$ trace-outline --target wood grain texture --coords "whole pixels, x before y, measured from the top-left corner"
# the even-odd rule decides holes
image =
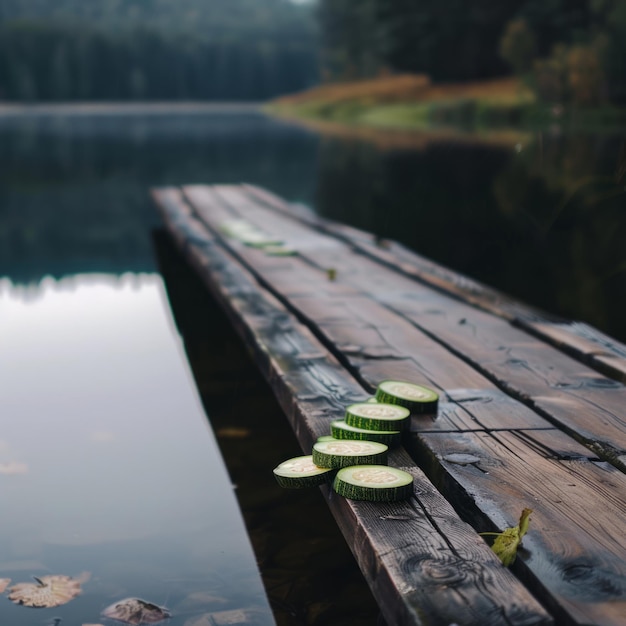
[[[244,185],[244,189],[250,197],[286,215],[295,216],[305,223],[321,231],[342,239],[363,253],[411,277],[474,306],[497,315],[532,333],[611,378],[626,383],[626,345],[583,323],[561,319],[529,306],[483,284],[433,262],[396,242],[388,240],[381,241],[358,229],[320,218],[300,205],[289,204],[266,190],[250,185]]]
[[[489,395],[489,405],[481,417],[479,409],[471,414],[461,408],[440,413],[434,420],[432,416],[412,417],[412,428],[423,428],[439,430],[493,428],[545,428],[551,425],[534,412],[512,401],[485,378],[424,334],[416,332],[407,322],[376,302],[354,290],[328,282],[326,276],[306,260],[315,248],[313,241],[326,238],[313,236],[306,253],[278,261],[233,241],[227,243],[271,290],[290,304],[295,311],[313,327],[323,332],[324,338],[340,350],[344,358],[369,386],[372,393],[378,380],[386,378],[408,379],[431,386],[455,398],[460,397],[456,389],[470,389],[470,396],[478,389]],[[186,193],[206,223],[217,229],[221,221],[232,214],[219,199],[227,195],[222,187],[217,190],[196,187],[186,189]],[[269,223],[265,215],[255,216],[266,228]],[[330,245],[321,244],[325,254]],[[304,239],[302,232],[296,232],[297,238]],[[293,245],[291,232],[286,240]],[[301,224],[294,230],[302,230]]]
[[[324,259],[330,259],[339,268],[337,282],[353,287],[412,323],[423,333],[464,362],[483,375],[492,383],[531,407],[622,469],[626,469],[622,459],[626,453],[626,388],[533,336],[513,326],[505,319],[470,306],[465,302],[434,291],[345,246],[341,247],[322,242],[330,237],[315,231],[311,236],[312,243],[301,255],[315,267]],[[218,187],[215,192],[231,209],[269,226],[275,234],[302,237],[309,227],[263,207],[257,206],[233,187]],[[421,375],[408,360],[401,361],[397,354],[393,369],[395,376]],[[368,362],[359,372],[369,382],[380,380],[381,362]],[[405,354],[422,354],[418,345],[407,346]],[[388,328],[403,324],[399,319]],[[400,334],[405,338],[411,336],[403,330]],[[347,302],[338,306],[350,306]]]
[[[403,450],[391,454],[390,464],[408,468],[415,477],[415,497],[406,502],[387,504],[353,502],[326,491],[328,502],[372,589],[389,624],[447,625],[451,623],[470,626],[551,624],[552,620],[508,570],[502,567],[491,551],[469,526],[460,520],[450,505],[434,488]],[[327,434],[329,422],[341,416],[346,405],[363,397],[365,391],[311,333],[309,329],[286,310],[230,252],[194,218],[179,190],[167,189],[153,192],[153,196],[176,243],[225,311],[250,348],[259,367],[271,385],[303,448],[307,452],[317,436]]]
[[[586,539],[598,535],[594,515],[578,516],[571,513],[587,502],[600,511],[606,501],[607,519],[603,529],[615,524],[619,538],[623,528],[619,521],[626,495],[623,474],[598,462],[597,453],[617,452],[625,430],[621,418],[623,387],[497,317],[420,285],[335,242],[328,243],[325,236],[315,232],[300,253],[284,264],[231,240],[223,242],[250,272],[339,356],[340,362],[360,377],[369,391],[382,378],[403,378],[432,385],[446,393],[437,416],[413,419],[412,428],[422,443],[411,447],[413,459],[437,458],[429,470],[440,483],[451,501],[477,524],[488,520],[499,529],[515,524],[525,500],[539,501],[549,485],[563,495],[560,508],[549,510],[554,527],[564,527],[565,542],[579,547],[570,552],[552,538],[549,524],[536,529],[535,560],[518,564],[520,573],[566,624],[613,624],[622,607],[621,582],[624,573],[619,564],[626,555],[613,545]],[[208,192],[199,187],[186,192],[206,224],[216,230],[224,214],[242,215],[291,242],[306,240],[306,229],[242,200],[236,189],[219,187]],[[506,441],[490,452],[494,467],[514,468],[517,482],[507,481],[506,472],[493,472],[493,486],[480,490],[484,472],[474,464],[463,465],[470,474],[463,490],[452,488],[454,472],[434,454],[433,437],[448,443],[464,436],[491,442]],[[590,479],[571,484],[573,463],[586,463]],[[464,447],[449,446],[447,454],[472,455],[479,449],[469,444]],[[323,268],[330,262],[338,267],[337,279],[329,284]],[[590,583],[586,596],[574,589],[597,575],[601,583]],[[589,445],[585,448],[550,424],[575,434]],[[523,463],[515,467],[508,451],[516,444],[515,454]],[[559,460],[560,474],[550,463],[538,461],[546,458]],[[617,589],[616,593],[601,592],[604,583]],[[612,474],[607,482],[606,474],[592,473],[595,467]],[[534,468],[524,477],[524,462]],[[590,563],[597,563],[597,570],[589,572]],[[540,408],[547,421],[532,408]]]
[[[518,318],[515,323],[521,328],[536,335],[569,354],[590,365],[605,375],[626,384],[626,346],[594,328],[584,323],[578,322],[552,322],[533,319]]]
[[[524,548],[515,565],[521,576],[541,588],[544,601],[554,611],[559,623],[594,624],[612,626],[623,624],[626,613],[626,528],[623,522],[626,516],[626,476],[610,465],[588,458],[588,450],[557,431],[532,431],[485,433],[421,433],[415,443],[425,455],[432,455],[430,475],[438,487],[451,499],[463,501],[476,526],[486,531],[515,525],[523,508],[533,508],[530,529],[524,540]]]

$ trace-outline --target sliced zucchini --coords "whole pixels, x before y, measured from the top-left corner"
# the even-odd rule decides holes
[[[280,239],[273,238],[261,232],[251,232],[242,234],[239,238],[246,246],[257,248],[265,248],[269,246],[279,246],[283,243]]]
[[[383,465],[362,465],[347,467],[339,470],[334,478],[333,488],[339,494],[349,499],[382,502],[397,501],[409,498],[413,492],[413,477],[405,471]]]
[[[384,431],[395,430],[401,430],[407,424],[410,413],[409,409],[394,404],[362,402],[350,405],[346,408],[345,420],[348,425],[358,428],[369,430],[380,430]]]
[[[262,250],[269,256],[294,256],[298,253],[295,249],[288,247],[284,245],[266,245]]]
[[[331,423],[331,432],[333,438],[341,440],[364,440],[382,443],[390,447],[399,444],[401,439],[401,431],[378,431],[359,428],[349,425],[343,420],[336,420]]]
[[[239,238],[244,233],[256,232],[258,229],[254,225],[247,221],[242,219],[225,220],[220,225],[221,230],[227,235],[235,238]]]
[[[311,455],[291,458],[278,465],[273,471],[276,480],[281,487],[288,488],[303,488],[316,486],[330,481],[335,472],[331,469],[317,466],[313,461]]]
[[[388,446],[377,442],[368,441],[340,440],[328,441],[316,442],[313,447],[312,456],[314,464],[320,467],[339,468],[355,465],[386,464],[387,458]]]
[[[427,413],[436,411],[439,397],[435,391],[427,387],[408,382],[391,380],[387,380],[379,383],[376,393],[376,399],[380,402],[398,405],[406,407],[413,413]]]
[[[334,441],[336,438],[334,436],[330,435],[325,435],[317,438],[317,442],[326,441]]]

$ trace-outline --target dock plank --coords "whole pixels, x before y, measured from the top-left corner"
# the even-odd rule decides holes
[[[360,251],[413,278],[460,299],[465,302],[497,315],[526,330],[592,367],[607,376],[626,383],[626,345],[581,322],[564,320],[522,303],[505,294],[442,266],[393,241],[376,239],[371,234],[349,226],[321,218],[301,205],[288,203],[269,191],[252,185],[244,185],[243,190],[250,197],[287,215],[296,217],[310,226],[342,239]]]
[[[598,624],[613,626],[623,625],[626,614],[626,572],[624,564],[626,501],[618,495],[626,493],[626,476],[610,465],[587,459],[586,448],[569,445],[563,449],[564,437],[556,431],[501,432],[494,433],[420,434],[422,453],[430,455],[436,484],[448,497],[465,500],[468,514],[475,516],[475,525],[484,524],[486,515],[495,527],[514,526],[520,514],[520,502],[533,509],[530,532],[524,540],[525,549],[520,558],[537,579],[531,583],[548,587],[555,602],[549,605],[560,624],[572,617],[578,624]],[[469,465],[453,462],[457,455],[470,455],[477,460]]]
[[[476,348],[474,318],[455,318],[457,325],[471,329],[460,349],[446,346],[430,327],[424,330],[424,318],[445,319],[449,298],[425,288],[418,298],[411,297],[417,287],[405,277],[398,278],[369,260],[347,258],[345,248],[322,241],[316,235],[298,256],[276,259],[227,238],[222,242],[256,278],[260,285],[268,289],[321,339],[325,348],[333,347],[341,362],[360,378],[369,390],[382,378],[396,377],[427,381],[445,391],[449,402],[443,403],[437,416],[412,421],[417,439],[427,450],[434,435],[447,436],[436,430],[485,430],[484,436],[494,437],[493,428],[519,430],[533,428],[552,433],[550,455],[558,459],[561,450],[581,448],[574,440],[555,429],[528,405],[511,398],[505,385],[494,385],[464,352],[479,353],[487,365],[510,349],[567,357],[553,348],[509,325],[506,321],[472,308],[468,314],[466,303],[453,300],[451,306],[463,307],[464,314],[485,315],[483,334],[487,347]],[[562,589],[579,563],[565,559],[555,573],[543,565],[557,561],[562,556],[551,551],[559,548],[547,540],[536,543],[532,559],[519,564],[528,580],[542,582],[532,588],[567,623],[613,623],[614,606],[621,602],[623,590],[617,585],[616,598],[591,593],[576,604]],[[228,215],[245,215],[228,189],[208,190],[201,187],[185,188],[185,193],[206,225],[217,234],[221,220]],[[480,514],[473,522],[498,519],[503,524],[509,507],[503,492],[496,492],[492,501],[476,497],[474,507]],[[517,490],[516,515],[542,492],[543,480],[532,473],[526,488]],[[598,563],[615,563],[616,556],[600,543],[583,546]],[[405,310],[398,311],[397,301],[404,307],[406,294],[422,308],[419,325],[408,319]],[[563,539],[577,545],[578,526],[562,520],[559,526]],[[597,495],[590,483],[578,487],[578,502],[596,502]],[[337,281],[328,281],[323,261],[343,262]],[[533,458],[537,440],[527,437],[519,440],[528,448],[519,454]],[[624,499],[624,483],[615,480],[610,489],[614,500]],[[574,364],[572,372],[591,372],[592,380],[603,379],[596,372],[573,360],[567,360]],[[546,373],[555,388],[563,382],[552,363]],[[565,471],[554,479],[566,494],[571,476]],[[452,503],[465,512],[465,504],[456,491],[448,491]],[[506,466],[511,462],[499,448],[497,454],[492,451],[494,462]],[[595,450],[582,448],[588,463],[596,463]],[[410,448],[415,459],[422,457],[423,449],[416,445]],[[497,334],[506,328],[511,347]],[[260,224],[268,225],[267,215],[257,216]],[[619,582],[623,568],[614,570],[614,578]],[[588,519],[587,533],[593,535],[592,519]],[[274,223],[273,233],[287,233]],[[620,385],[609,380],[602,389]],[[616,559],[626,561],[623,548]],[[468,386],[459,385],[459,381],[475,383]],[[478,438],[482,433],[474,432],[467,435]],[[534,531],[549,534],[546,527]],[[537,368],[545,367],[539,358]],[[428,473],[436,474],[431,466]]]
[[[552,620],[522,585],[499,561],[477,534],[457,516],[450,504],[444,499],[401,448],[390,454],[390,464],[408,469],[415,478],[414,497],[408,501],[386,505],[346,500],[325,489],[328,502],[389,624],[435,625],[456,623],[460,626],[552,624]],[[327,434],[330,421],[342,416],[346,405],[363,397],[366,391],[303,325],[223,246],[219,238],[195,219],[178,190],[166,189],[153,192],[153,196],[175,242],[229,316],[233,324],[250,347],[258,364],[272,387],[304,450],[308,450],[318,435]]]
[[[347,246],[340,247],[323,242],[330,237],[322,233],[311,234],[312,243],[301,254],[315,265],[330,261],[340,267],[336,281],[355,287],[411,322],[423,332],[488,378],[493,383],[525,402],[548,419],[562,427],[623,470],[626,451],[626,431],[624,427],[626,400],[626,388],[511,324],[505,319],[473,307],[462,301],[437,292],[397,273],[361,254],[357,254]],[[253,203],[234,187],[220,186],[215,191],[232,210],[268,225],[272,231],[287,238],[295,232],[309,230],[306,226]],[[194,191],[196,200],[203,193],[199,188]]]

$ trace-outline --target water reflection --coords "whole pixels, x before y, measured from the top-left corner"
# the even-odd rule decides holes
[[[35,287],[16,286],[6,279],[0,282],[0,309],[2,313],[0,365],[4,415],[0,452],[0,497],[3,503],[3,531],[0,537],[0,577],[11,577],[14,582],[28,581],[32,575],[93,573],[81,596],[65,606],[37,611],[0,600],[0,622],[27,626],[57,615],[67,624],[98,623],[100,611],[110,603],[128,596],[140,596],[173,609],[172,625],[181,625],[202,613],[256,607],[261,611],[247,623],[273,623],[228,476],[204,416],[179,343],[166,316],[163,286],[159,276],[126,274],[118,278],[109,276],[77,276],[57,282],[48,278]]]
[[[625,161],[624,138],[620,135],[554,135],[542,133],[509,148],[443,142],[427,144],[421,149],[384,151],[359,141],[329,141],[322,145],[317,207],[322,214],[403,242],[420,253],[545,310],[570,318],[584,320],[626,341],[626,264]]]
[[[148,194],[149,187],[199,182],[216,183],[252,182],[273,189],[288,198],[310,202],[313,196],[317,139],[311,133],[295,129],[270,119],[255,110],[224,108],[212,112],[180,115],[172,111],[149,115],[98,114],[73,116],[38,115],[20,118],[0,118],[0,273],[20,282],[38,281],[46,274],[61,277],[77,272],[154,272],[149,230],[157,224],[157,216]]]
[[[401,241],[426,256],[553,313],[588,322],[626,341],[626,252],[622,242],[626,236],[626,214],[623,210],[626,161],[623,134],[545,132],[496,143],[427,134],[427,140],[400,145],[351,139],[349,135],[321,140],[311,133],[272,120],[253,109],[237,110],[226,108],[182,114],[167,110],[127,115],[108,113],[54,116],[50,112],[16,118],[0,118],[0,269],[16,282],[39,281],[46,273],[59,278],[77,272],[150,272],[155,270],[148,232],[158,221],[147,192],[148,187],[195,182],[218,183],[253,182],[290,199],[311,204],[322,214]]]

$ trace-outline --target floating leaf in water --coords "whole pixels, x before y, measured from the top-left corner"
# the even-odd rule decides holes
[[[24,474],[29,471],[29,467],[27,464],[18,462],[10,461],[12,462],[0,463],[0,474],[9,475],[13,475]]]
[[[500,559],[504,565],[508,567],[514,563],[517,554],[517,550],[524,536],[528,530],[532,509],[524,508],[522,512],[517,526],[505,529],[502,533],[480,533],[483,535],[490,535],[495,534],[496,538],[492,545],[492,549]]]
[[[10,578],[0,578],[0,593],[3,593],[6,589],[9,584],[10,584],[11,580]]]
[[[145,601],[138,598],[127,598],[109,606],[102,612],[102,616],[133,625],[157,623],[170,617],[170,613],[167,609]]]
[[[31,607],[40,608],[60,606],[70,601],[81,593],[81,582],[65,575],[48,575],[40,578],[34,577],[36,583],[18,583],[9,589],[9,599],[15,603]]]

